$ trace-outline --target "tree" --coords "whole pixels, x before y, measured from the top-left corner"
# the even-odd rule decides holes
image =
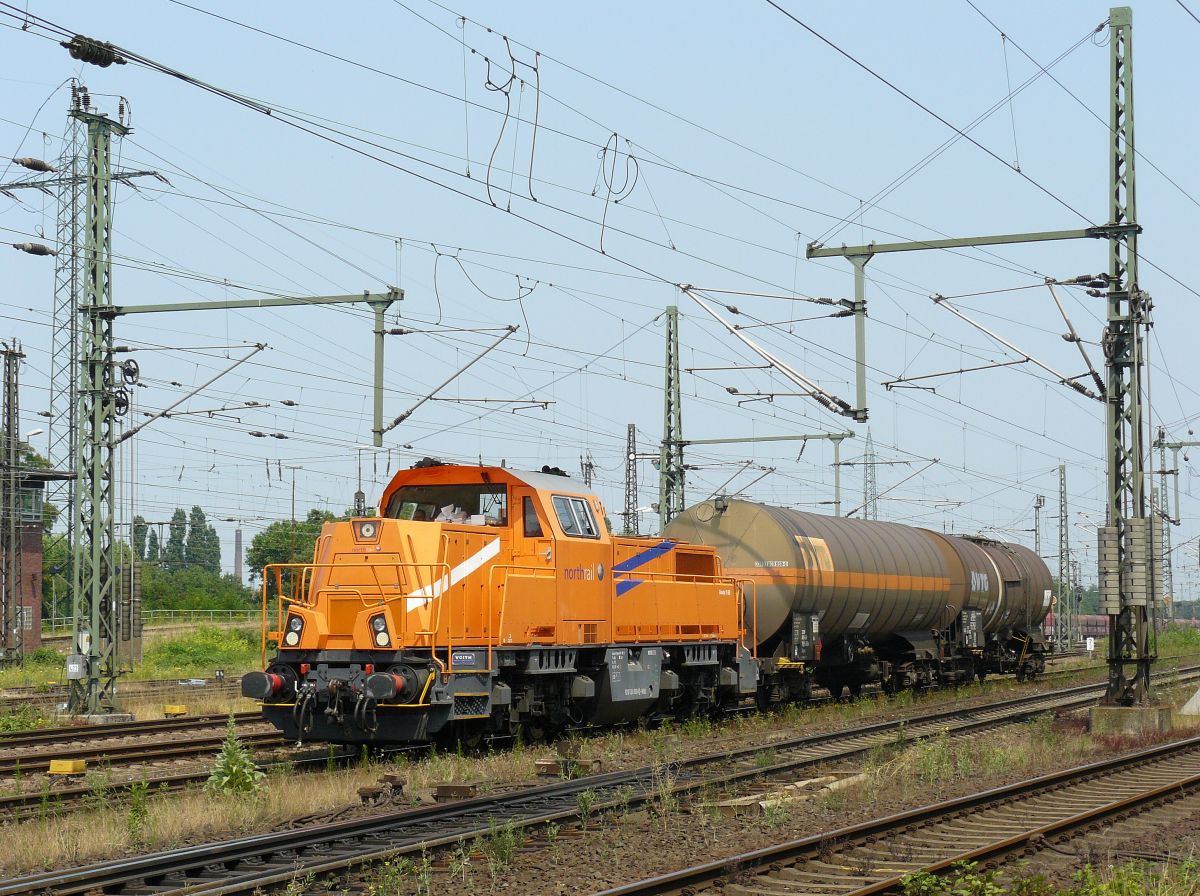
[[[254,537],[247,552],[246,558],[251,577],[261,580],[264,568],[270,564],[283,563],[308,563],[313,558],[315,542],[324,523],[339,519],[328,511],[314,509],[309,511],[305,520],[296,522],[284,521],[273,523]],[[270,576],[267,585],[269,594],[275,594],[274,577]],[[290,588],[291,576],[284,574],[285,592]]]
[[[183,568],[186,564],[186,543],[187,515],[181,508],[177,508],[172,516],[169,526],[169,533],[162,557],[163,565],[169,570],[175,571]]]
[[[142,600],[144,608],[150,610],[170,609],[175,610],[244,610],[257,607],[259,603],[256,595],[230,575],[222,575],[197,567],[189,567],[176,571],[170,571],[156,565],[145,564],[142,568]]]
[[[208,523],[204,510],[198,505],[193,507],[189,516],[187,538],[185,546],[185,562],[188,567],[197,567],[216,574],[220,574],[220,547],[219,538],[214,528]]]
[[[146,551],[144,558],[147,564],[157,566],[161,564],[162,559],[157,532],[152,529],[149,534]]]
[[[133,550],[135,559],[140,560],[146,559],[146,543],[148,526],[144,518],[140,515],[135,515],[133,523],[132,532]]]

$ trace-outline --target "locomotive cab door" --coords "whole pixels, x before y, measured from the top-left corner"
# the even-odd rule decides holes
[[[582,645],[606,643],[610,638],[614,591],[612,581],[613,545],[605,524],[603,507],[595,496],[550,494],[549,501],[555,538],[555,560],[561,643]]]
[[[511,494],[510,515],[512,531],[512,565],[498,579],[503,605],[499,618],[501,628],[499,642],[507,644],[554,643],[558,636],[554,545],[550,524],[544,508],[540,508],[537,493],[530,488],[514,487]]]

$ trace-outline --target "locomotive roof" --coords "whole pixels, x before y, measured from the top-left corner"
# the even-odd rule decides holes
[[[384,492],[390,492],[400,482],[419,482],[426,477],[443,481],[455,471],[463,473],[467,481],[486,481],[489,475],[498,480],[505,479],[516,480],[540,491],[563,492],[578,495],[594,495],[593,489],[569,476],[537,471],[528,471],[489,465],[478,466],[474,465],[438,464],[398,471]]]

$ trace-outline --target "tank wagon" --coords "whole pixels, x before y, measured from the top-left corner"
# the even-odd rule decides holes
[[[429,460],[396,474],[382,495],[378,516],[325,524],[310,563],[270,565],[263,572],[263,670],[242,677],[242,693],[262,702],[264,715],[291,738],[339,742],[418,742],[450,737],[546,736],[568,727],[617,724],[650,717],[708,714],[808,698],[815,683],[839,694],[876,681],[889,690],[953,683],[992,672],[1030,677],[1045,668],[1040,625],[1048,607],[1049,573],[1037,556],[1017,545],[958,538],[898,525],[826,517],[724,498],[699,504],[675,520],[661,539],[612,535],[599,498],[559,471],[523,472],[499,467],[451,465]]]
[[[1047,565],[1023,545],[953,536],[897,524],[818,515],[739,500],[720,498],[693,506],[670,523],[665,536],[715,547],[729,576],[750,583],[756,596],[757,653],[772,699],[806,698],[813,680],[837,695],[876,681],[890,691],[964,681],[991,673],[1012,673],[1021,679],[1044,671],[1044,642],[1040,625],[1049,608],[1051,581]]]

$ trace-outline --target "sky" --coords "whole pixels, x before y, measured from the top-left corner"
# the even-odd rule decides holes
[[[852,269],[844,259],[805,259],[809,242],[835,245],[1089,227],[1109,218],[1108,5],[941,0],[935,2],[564,4],[372,0],[337,11],[315,2],[94,4],[0,3],[0,185],[30,174],[6,158],[61,154],[70,78],[85,82],[99,110],[115,116],[121,96],[133,131],[115,146],[117,167],[159,173],[116,188],[113,299],[118,305],[264,296],[315,296],[405,290],[389,314],[387,343],[385,421],[403,415],[513,326],[520,328],[371,446],[372,319],[361,305],[148,315],[118,319],[115,338],[138,361],[142,379],[126,427],[174,403],[264,342],[267,347],[139,433],[120,457],[122,524],[137,513],[154,522],[198,503],[215,519],[230,569],[234,527],[256,533],[295,512],[346,509],[359,483],[372,503],[391,474],[425,456],[578,473],[590,456],[596,488],[616,523],[623,508],[627,425],[636,425],[638,454],[655,455],[663,435],[664,309],[679,306],[685,439],[854,432],[841,446],[842,512],[862,504],[866,432],[875,446],[880,519],[1034,544],[1035,498],[1042,494],[1041,553],[1058,570],[1059,464],[1067,465],[1067,530],[1085,582],[1095,580],[1095,532],[1105,500],[1103,407],[1030,362],[885,386],[889,381],[1019,360],[1023,352],[1071,378],[1087,372],[1045,281],[1106,271],[1108,245],[1090,240],[880,255],[867,266],[868,423],[825,410],[705,313],[680,284],[696,286],[738,331],[831,394],[854,403],[854,324],[805,299],[851,297]],[[1188,441],[1198,405],[1195,341],[1200,264],[1189,242],[1200,186],[1191,162],[1197,127],[1178,99],[1199,76],[1200,1],[1133,3],[1140,284],[1155,301],[1149,352],[1152,426]],[[773,441],[688,447],[687,504],[721,491],[803,510],[832,513],[835,473],[831,443]],[[0,253],[0,334],[23,343],[22,420],[26,432],[47,427],[54,258]],[[31,189],[0,197],[0,241],[55,241],[56,199]],[[1181,525],[1171,532],[1178,599],[1197,590],[1195,467],[1180,460]],[[1098,368],[1105,300],[1059,285],[1055,292]],[[110,42],[151,63],[85,67],[59,46],[56,28]],[[638,461],[641,531],[657,532],[657,475],[648,457]],[[936,294],[1016,348],[1015,352],[931,300]]]

